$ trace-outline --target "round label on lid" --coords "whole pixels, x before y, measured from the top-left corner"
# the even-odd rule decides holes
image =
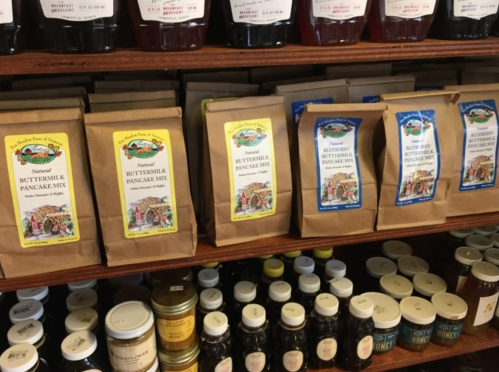
[[[366,261],[366,269],[369,275],[375,278],[380,278],[386,275],[396,274],[397,270],[397,265],[392,261],[386,258],[382,257],[373,257]]]
[[[483,257],[482,253],[476,249],[467,247],[460,247],[456,249],[455,256],[454,256],[457,261],[465,265],[471,266],[476,262],[482,261]]]
[[[362,295],[369,298],[374,304],[373,319],[376,329],[387,329],[395,327],[400,323],[401,317],[401,311],[399,303],[395,300],[387,295],[381,293],[373,292],[369,292]]]
[[[274,278],[277,278],[283,275],[284,271],[284,265],[282,261],[280,260],[271,258],[265,261],[263,267],[263,271],[266,276]]]
[[[491,226],[486,226],[473,228],[474,233],[480,235],[485,236],[489,236],[498,232],[498,228],[494,225],[489,225]]]
[[[73,311],[85,308],[92,308],[98,305],[98,296],[96,291],[92,289],[80,289],[74,291],[67,297],[66,302],[67,307],[69,311]]]
[[[210,288],[202,291],[200,295],[200,304],[201,308],[208,310],[212,310],[217,309],[223,304],[223,296],[222,292],[218,289],[214,288]]]
[[[408,321],[420,325],[426,325],[430,324],[434,322],[436,317],[436,311],[434,305],[430,302],[422,298],[418,297],[407,297],[401,301],[400,305],[402,312],[402,317]]]
[[[305,320],[305,310],[301,304],[291,302],[284,305],[281,310],[281,318],[284,323],[290,326],[295,327],[300,326]]]
[[[438,293],[433,296],[431,301],[435,307],[437,315],[446,319],[453,320],[458,320],[463,319],[467,316],[468,307],[467,303],[460,297],[456,295],[449,293]]]
[[[26,300],[18,303],[12,307],[9,313],[10,319],[13,324],[19,323],[19,322],[30,319],[35,320],[39,320],[43,316],[44,312],[43,304],[37,300]]]
[[[373,315],[374,307],[374,303],[367,297],[362,295],[360,296],[355,296],[350,300],[349,309],[350,313],[355,317],[365,319],[370,317]]]
[[[211,288],[216,286],[219,282],[219,274],[217,270],[213,269],[202,269],[198,274],[198,283],[201,287],[206,288]]]
[[[491,263],[483,262],[478,262],[473,264],[471,272],[474,276],[480,280],[488,282],[495,282],[499,281],[499,268]]]
[[[257,289],[257,285],[251,282],[247,281],[242,281],[237,283],[234,287],[234,298],[238,301],[244,303],[248,303],[252,301],[256,298]]]
[[[138,337],[146,333],[154,324],[154,318],[153,313],[147,304],[137,301],[130,301],[117,305],[110,310],[105,318],[106,332],[109,336],[120,339],[130,339]]]
[[[473,230],[471,229],[464,229],[462,230],[458,230],[450,231],[449,234],[460,239],[463,239],[467,237],[468,236],[473,234]]]
[[[273,301],[280,302],[286,302],[290,300],[291,296],[292,289],[290,285],[286,282],[282,281],[274,281],[269,287],[269,296]]]
[[[329,260],[326,264],[325,269],[326,275],[331,278],[337,278],[344,277],[346,274],[347,268],[345,263],[339,260]]]
[[[380,288],[382,292],[388,295],[393,298],[399,300],[411,296],[413,292],[413,285],[410,280],[402,276],[398,275],[388,275],[380,278]]]
[[[265,323],[266,319],[266,312],[264,308],[260,305],[255,304],[251,304],[244,307],[242,313],[242,323],[251,328],[256,328],[261,327]]]
[[[97,284],[97,280],[95,279],[91,280],[89,280],[76,282],[68,283],[68,288],[70,291],[74,291],[80,289],[93,289]]]
[[[486,236],[478,235],[469,235],[465,240],[466,246],[477,249],[477,250],[482,251],[491,248],[493,248],[493,244],[491,239],[487,238]]]
[[[203,328],[205,333],[211,336],[218,336],[222,335],[227,331],[228,327],[228,319],[226,315],[221,312],[213,312],[208,314],[204,317],[203,324]]]
[[[19,344],[11,347],[6,350],[0,357],[0,368],[2,372],[25,372],[30,370],[38,361],[38,354],[37,350],[33,345],[27,344]]]
[[[8,341],[11,346],[24,343],[33,345],[39,341],[44,335],[44,331],[42,323],[36,320],[27,320],[18,323],[12,326],[8,332],[7,337]]]
[[[494,246],[499,248],[499,234],[494,234],[489,237],[493,243]]]
[[[384,255],[389,258],[396,260],[404,256],[408,256],[412,255],[412,247],[408,244],[404,242],[395,240],[391,240],[383,243],[383,247],[382,250]]]
[[[69,361],[79,361],[85,359],[89,357],[94,353],[97,348],[97,341],[96,337],[92,332],[86,331],[79,331],[71,334],[64,339],[61,345],[62,354],[64,358]]]
[[[484,256],[486,261],[493,264],[497,266],[499,266],[499,248],[489,248],[491,249],[487,249],[484,253]]]
[[[335,296],[331,294],[324,293],[318,295],[315,300],[314,308],[316,312],[324,316],[334,316],[338,311],[339,305],[339,301]]]
[[[19,290],[16,292],[18,300],[20,301],[29,300],[36,300],[41,301],[49,294],[49,290],[47,286],[42,286],[44,287],[39,287],[27,289]]]
[[[429,267],[428,263],[424,260],[418,257],[414,256],[408,256],[402,257],[398,260],[398,268],[400,272],[404,275],[409,277],[413,277],[420,273],[425,273],[429,271]]]
[[[415,276],[413,280],[414,289],[423,296],[430,297],[437,293],[441,293],[446,292],[447,288],[447,284],[443,279],[436,275],[429,273],[422,273]]]
[[[321,284],[320,279],[317,275],[313,274],[302,274],[299,278],[299,290],[305,293],[317,293],[320,289]]]
[[[331,280],[330,283],[330,292],[337,297],[339,297],[343,298],[351,296],[353,292],[353,285],[352,281],[346,278],[342,277],[343,278],[336,278]]]
[[[294,262],[294,271],[299,274],[310,274],[314,272],[315,268],[315,264],[314,260],[310,258],[305,256],[301,256],[301,257],[296,258]]]
[[[73,333],[79,331],[91,331],[95,330],[98,324],[99,319],[98,314],[93,308],[87,308],[74,311],[67,316],[65,322],[66,331],[69,333]]]

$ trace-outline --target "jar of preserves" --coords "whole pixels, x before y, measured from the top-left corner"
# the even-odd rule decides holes
[[[48,304],[50,299],[49,290],[48,286],[38,287],[34,288],[19,290],[16,293],[18,301],[37,300],[41,302],[44,306],[44,309]]]
[[[164,270],[162,271],[152,272],[145,276],[149,287],[153,289],[159,284],[166,281],[173,280],[184,280],[192,282],[193,278],[193,273],[191,268],[177,268],[179,269]]]
[[[437,275],[429,273],[422,273],[416,275],[413,279],[413,283],[414,289],[417,295],[430,301],[431,301],[432,296],[438,293],[443,293],[447,291],[447,285],[445,281]]]
[[[432,336],[432,342],[442,346],[454,346],[458,341],[461,335],[465,317],[468,311],[468,307],[465,301],[456,295],[448,293],[440,293],[434,295],[431,301],[435,307],[437,315]]]
[[[66,300],[66,305],[69,312],[71,312],[82,309],[87,308],[92,308],[96,310],[98,309],[98,296],[96,291],[92,289],[80,289],[74,291],[70,293]]]
[[[321,278],[324,276],[325,271],[325,267],[328,261],[332,259],[333,257],[333,247],[328,247],[330,248],[324,248],[314,249],[312,253],[312,257],[315,263],[315,268],[314,273]]]
[[[94,355],[97,349],[97,338],[93,333],[86,331],[80,331],[68,335],[63,341],[61,345],[63,360],[61,367],[61,372],[70,372],[91,371],[95,370],[100,371],[103,369],[98,364]]]
[[[21,344],[29,344],[35,346],[40,358],[46,361],[52,362],[55,357],[54,349],[50,339],[45,333],[43,326],[39,321],[33,320],[27,320],[16,324],[11,327],[7,334],[8,342],[10,346]]]
[[[96,335],[99,334],[99,318],[98,314],[96,310],[89,308],[74,311],[67,316],[65,320],[65,324],[66,332],[69,334],[80,331],[89,331],[95,333]]]
[[[398,275],[388,275],[380,278],[380,291],[398,301],[408,297],[412,296],[413,292],[413,286],[412,282],[408,279],[402,276]]]
[[[218,289],[214,288],[210,288],[202,291],[199,297],[199,302],[197,307],[196,322],[196,329],[200,331],[203,329],[203,319],[207,314],[215,311],[224,312],[225,305],[222,292]]]
[[[198,372],[198,359],[200,351],[198,340],[197,340],[188,348],[180,351],[170,352],[159,350],[158,354],[159,360],[161,367],[161,371],[166,372]]]
[[[198,274],[197,281],[198,291],[199,293],[208,288],[216,288],[220,289],[221,288],[219,272],[215,269],[209,268],[211,269],[202,269]]]
[[[257,294],[257,285],[251,282],[247,281],[241,281],[234,286],[234,297],[232,310],[231,325],[235,330],[241,320],[243,308],[249,304],[253,303],[255,301]]]
[[[294,260],[293,269],[293,276],[290,282],[289,282],[293,288],[298,287],[299,281],[299,277],[304,274],[313,274],[315,270],[315,263],[313,259],[309,257],[304,256],[300,256]]]
[[[489,237],[493,243],[494,247],[495,247],[499,248],[499,234],[494,234]]]
[[[150,305],[151,299],[151,292],[147,286],[141,285],[135,285],[131,284],[133,285],[129,285],[122,287],[116,291],[113,297],[113,304],[117,305],[124,302],[133,301],[140,301]]]
[[[26,49],[27,35],[27,16],[29,5],[25,0],[8,0],[4,4],[0,18],[0,54],[6,55],[19,53],[24,51]]]
[[[302,256],[302,251],[298,250],[299,251],[292,251],[283,253],[280,257],[280,260],[283,262],[284,266],[284,280],[288,282],[292,281],[293,270],[294,260],[299,257]]]
[[[96,279],[91,279],[93,280],[88,280],[76,282],[72,282],[67,284],[69,291],[73,292],[74,291],[82,289],[92,289],[97,290],[98,288],[98,283]]]
[[[15,324],[25,320],[39,320],[43,324],[49,329],[45,324],[47,318],[46,318],[44,309],[43,305],[40,301],[36,300],[27,300],[18,303],[12,307],[9,313],[9,316],[12,324]]]
[[[347,267],[345,263],[339,260],[333,259],[335,260],[330,260],[326,263],[324,276],[323,277],[323,291],[328,291],[330,286],[330,282],[332,279],[344,277],[346,276]]]
[[[229,328],[228,319],[226,315],[220,312],[213,312],[205,316],[203,324],[203,330],[200,341],[200,347],[202,351],[202,356],[199,370],[205,372],[232,372],[233,368],[232,351],[232,337]]]
[[[474,234],[480,235],[484,236],[489,237],[494,234],[498,232],[498,228],[494,225],[491,225],[487,226],[477,227],[473,228]],[[499,0],[497,3],[497,7],[499,7]]]
[[[407,278],[411,280],[415,276],[420,273],[425,273],[429,272],[429,267],[428,263],[424,260],[418,257],[414,256],[409,256],[405,257],[401,257],[398,261],[398,269],[401,274]]]
[[[330,281],[330,292],[335,296],[336,296],[339,302],[339,315],[338,315],[340,323],[346,318],[349,312],[349,305],[353,292],[353,285],[352,281],[346,278],[337,278]]]
[[[488,249],[483,253],[485,260],[486,261],[497,266],[499,266],[499,249],[497,248],[491,248],[489,249]]]
[[[242,314],[242,320],[237,329],[238,337],[237,363],[240,371],[247,372],[267,372],[270,368],[270,325],[266,318],[266,313],[264,308],[260,305],[255,304],[251,304],[244,307]]]
[[[398,341],[399,346],[410,351],[421,351],[427,348],[431,340],[434,324],[436,317],[436,311],[434,306],[431,302],[419,297],[408,297],[403,299],[400,303],[402,314],[402,319],[400,325]]]
[[[266,260],[263,265],[263,271],[261,277],[261,281],[258,287],[259,294],[259,298],[264,298],[268,295],[269,286],[274,282],[278,281],[282,281],[284,273],[284,266],[283,262],[277,259],[270,258]]]
[[[461,291],[471,271],[471,268],[474,263],[482,261],[483,255],[477,249],[466,247],[461,247],[456,249],[453,261],[447,267],[444,278],[448,286],[448,291],[452,293],[459,294]]]
[[[466,246],[476,249],[479,251],[484,251],[487,249],[493,248],[493,244],[491,240],[491,239],[482,235],[469,235],[465,240]]]
[[[314,308],[315,298],[320,293],[320,289],[321,285],[320,279],[317,275],[313,274],[302,274],[299,278],[299,284],[298,289],[296,293],[296,301],[304,307],[307,317]]]
[[[382,249],[383,255],[392,260],[396,262],[400,257],[411,256],[412,254],[412,247],[408,244],[404,242],[395,240],[391,240],[383,243]]]
[[[14,345],[3,352],[0,357],[0,368],[2,372],[16,372],[20,371],[25,372],[50,372],[48,366],[40,360],[36,349],[33,345],[25,344],[20,344],[18,345]]]
[[[379,280],[384,276],[389,275],[393,275],[397,273],[397,266],[392,260],[382,257],[372,257],[366,261],[366,271],[368,275],[365,281],[365,289],[375,291],[377,291],[379,287]]]
[[[266,308],[267,310],[267,317],[269,321],[272,326],[276,325],[279,320],[281,316],[281,310],[283,306],[287,303],[291,301],[292,288],[287,282],[281,281],[276,281],[270,285],[268,293],[268,299]]]

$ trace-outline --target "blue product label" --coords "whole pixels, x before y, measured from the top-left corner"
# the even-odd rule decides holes
[[[415,86],[415,91],[430,91],[443,90],[444,88],[443,86],[437,85],[435,86]]]
[[[416,330],[409,327],[402,323],[401,322],[400,329],[400,333],[399,337],[405,341],[411,344],[418,345],[424,345],[430,342],[432,334],[432,328],[425,330]]]
[[[374,352],[381,353],[386,352],[392,349],[396,345],[398,334],[399,333],[398,328],[396,330],[390,333],[376,333],[373,335],[374,343]]]
[[[480,189],[494,187],[496,182],[498,139],[498,133],[499,129],[497,117],[497,108],[494,100],[479,101],[462,103],[458,105],[460,114],[464,128],[464,137],[461,174],[460,191],[467,191]]]
[[[362,102],[365,103],[376,103],[380,101],[379,98],[380,97],[376,95],[374,96],[364,96]]]
[[[300,118],[304,111],[306,105],[309,104],[333,104],[335,99],[331,98],[323,98],[321,99],[315,99],[300,101],[293,102],[291,106],[292,107],[293,123],[295,125],[298,123]]]
[[[318,118],[315,127],[315,139],[317,170],[318,211],[326,211],[357,209],[362,207],[362,186],[357,149],[357,134],[363,119],[355,118],[331,117],[327,118]]]
[[[442,323],[437,320],[435,323],[434,327],[433,334],[434,335],[440,338],[448,340],[457,340],[461,335],[463,327],[463,323],[456,325],[447,325]]]
[[[435,115],[435,110],[424,110],[418,111],[397,113],[396,116],[399,128],[399,139],[400,161],[398,191],[396,196],[395,205],[400,206],[429,201],[433,199],[436,191],[437,182],[440,174],[440,154]]]

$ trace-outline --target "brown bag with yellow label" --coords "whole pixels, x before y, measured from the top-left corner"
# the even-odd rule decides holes
[[[174,89],[168,91],[144,92],[112,93],[108,94],[89,94],[90,111],[93,113],[98,112],[120,111],[144,109],[163,108],[176,107],[176,97]]]

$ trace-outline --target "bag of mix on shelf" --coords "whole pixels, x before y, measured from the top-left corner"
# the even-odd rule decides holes
[[[455,132],[452,119],[453,107],[460,95],[454,91],[432,91],[381,95],[382,101],[388,105],[383,115],[386,145],[379,159],[379,167],[381,183],[377,228],[379,230],[439,224],[445,223],[446,219],[448,195],[456,151]]]
[[[3,217],[0,221],[0,264],[6,278],[44,273],[101,263],[95,217],[88,170],[83,132],[81,111],[77,109],[58,110],[32,111],[0,114],[0,152],[2,155],[0,164],[0,213]]]
[[[249,79],[249,73],[247,70],[227,71],[214,70],[209,72],[191,72],[182,74],[182,81],[184,85],[188,83],[208,83],[206,82],[221,83],[247,84]]]
[[[371,63],[367,64],[358,64],[340,65],[336,65],[330,66],[326,68],[326,75],[328,80],[359,78],[378,77],[383,76],[387,76],[391,75],[392,63]]]
[[[313,82],[325,81],[327,77],[323,76],[314,76],[299,78],[291,79],[276,81],[271,81],[260,84],[260,95],[271,95],[274,93],[276,86],[297,84]]]
[[[250,68],[249,73],[250,83],[255,84],[261,84],[269,81],[284,80],[308,77],[314,76],[314,69],[313,65],[296,65],[294,66],[278,66],[264,67]]]
[[[451,69],[440,70],[442,69],[433,70],[429,70],[415,71],[410,73],[416,78],[414,89],[414,91],[424,91],[443,90],[444,86],[451,85],[457,85],[458,81],[458,72],[456,68],[449,68]]]
[[[33,90],[11,91],[7,92],[0,92],[0,101],[25,100],[44,99],[67,98],[80,98],[85,99],[87,94],[85,87],[68,87],[66,88],[35,89]]]
[[[178,81],[172,80],[125,80],[121,81],[109,80],[103,81],[94,81],[94,92],[99,94],[104,93],[115,93],[138,92],[147,92],[162,91],[173,90],[178,91],[179,87]]]
[[[0,101],[0,112],[15,111],[44,110],[62,109],[77,108],[83,113],[85,112],[85,101],[81,98],[55,98],[53,99],[26,99],[18,100]]]
[[[18,79],[13,81],[11,86],[13,91],[26,90],[41,89],[52,88],[75,87],[81,86],[87,88],[91,88],[92,82],[92,77],[89,75],[54,76],[48,77],[45,76],[41,77],[35,77],[27,79]]]
[[[484,84],[499,83],[499,67],[494,67],[492,66],[488,67],[480,66],[481,67],[474,66],[469,67],[465,67],[462,72],[462,85],[480,84]]]
[[[189,191],[189,184],[186,155],[181,120],[181,108],[138,110],[89,114],[84,116],[92,174],[105,248],[109,266],[113,266],[193,256],[195,254],[197,238],[197,227]]]
[[[383,103],[366,104],[307,105],[299,124],[293,154],[299,157],[293,164],[296,197],[297,221],[302,237],[322,237],[366,233],[374,230],[377,207],[377,188],[372,150],[373,131],[387,105]]]
[[[219,246],[246,242],[288,233],[291,213],[292,184],[287,133],[283,97],[273,96],[269,97],[253,97],[206,103],[205,139],[208,149],[203,165],[203,221],[209,237]]]
[[[453,121],[455,129],[457,144],[457,150],[455,158],[448,204],[447,216],[454,216],[494,212],[499,211],[499,185],[496,181],[498,165],[498,113],[497,109],[499,102],[499,84],[486,84],[484,85],[469,85],[446,87],[447,90],[458,90],[461,95],[454,109],[454,116]]]
[[[100,112],[119,111],[145,109],[176,107],[176,97],[174,89],[169,91],[143,92],[113,93],[107,94],[89,94],[89,99],[90,109],[91,113]]]
[[[349,102],[354,103],[372,103],[379,102],[379,95],[389,93],[413,92],[415,79],[413,76],[387,76],[385,77],[350,79],[348,88]]]

